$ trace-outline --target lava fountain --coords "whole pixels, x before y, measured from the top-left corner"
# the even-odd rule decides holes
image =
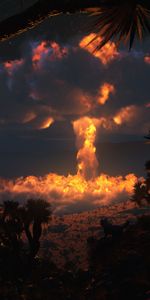
[[[47,174],[43,177],[29,176],[24,178],[22,177],[15,180],[8,180],[0,179],[0,200],[11,199],[22,201],[32,198],[43,198],[51,202],[56,212],[69,212],[71,213],[80,207],[83,209],[91,208],[102,205],[107,205],[113,201],[120,201],[123,199],[128,199],[133,190],[133,188],[137,180],[136,176],[133,174],[128,174],[125,178],[121,176],[115,177],[111,177],[105,174],[97,175],[98,162],[96,156],[96,150],[95,143],[97,131],[102,124],[102,120],[87,117],[83,117],[73,122],[73,126],[77,139],[77,145],[78,149],[77,158],[78,163],[77,168],[77,173],[74,175],[63,176],[52,173]]]

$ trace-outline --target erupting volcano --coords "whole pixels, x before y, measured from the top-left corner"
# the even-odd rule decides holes
[[[122,176],[116,177],[111,177],[105,174],[101,174],[97,177],[97,172],[98,162],[96,156],[96,150],[95,143],[97,131],[99,130],[102,123],[100,119],[85,117],[83,117],[73,122],[73,126],[76,137],[78,150],[77,155],[77,174],[75,175],[62,176],[52,173],[50,173],[42,177],[29,176],[24,178],[22,177],[15,180],[7,180],[1,179],[0,184],[0,200],[9,199],[18,199],[22,201],[32,197],[35,198],[44,198],[51,202],[54,207],[56,212],[70,211],[73,207],[86,205],[88,202],[88,206],[93,207],[101,205],[106,205],[114,201],[121,201],[126,195],[126,200],[133,191],[133,187],[137,180],[136,176],[133,174],[128,174],[124,179]]]

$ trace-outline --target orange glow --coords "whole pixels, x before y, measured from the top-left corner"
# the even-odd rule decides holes
[[[148,55],[144,57],[144,59],[145,63],[150,64],[150,55]]]
[[[49,51],[47,47],[47,43],[46,41],[42,41],[34,50],[33,48],[33,52],[32,61],[35,66],[41,59],[43,54],[48,54],[48,50]]]
[[[133,191],[133,187],[137,180],[136,176],[132,174],[127,175],[125,178],[121,176],[117,177],[110,177],[105,174],[100,175],[100,176],[88,181],[82,176],[78,174],[76,175],[61,176],[56,174],[51,174],[51,173],[43,177],[37,177],[31,176],[24,178],[18,178],[15,182],[10,180],[8,181],[0,180],[0,198],[5,197],[8,193],[10,197],[14,198],[16,197],[20,197],[20,199],[27,199],[31,197],[38,198],[40,197],[46,199],[56,206],[59,211],[68,205],[78,202],[90,200],[92,205],[99,205],[103,204],[107,205],[113,201],[118,199],[117,197],[123,193],[127,194],[126,195],[126,200],[131,195]]]
[[[98,162],[96,156],[96,149],[94,145],[96,137],[96,134],[97,128],[100,124],[100,121],[97,119],[92,119],[87,117],[83,117],[83,118],[73,122],[73,126],[75,133],[77,137],[77,146],[79,150],[77,154],[78,166],[78,170],[77,174],[82,176],[87,179],[95,177],[98,165]]]
[[[100,89],[99,94],[100,94],[98,98],[98,103],[102,105],[104,105],[107,101],[108,100],[111,93],[113,94],[115,93],[115,89],[114,85],[108,83],[104,83]]]
[[[117,48],[114,42],[110,42],[110,41],[100,49],[98,51],[97,48],[102,41],[102,37],[96,37],[96,33],[92,33],[87,36],[84,37],[79,44],[80,47],[86,50],[94,56],[98,58],[102,63],[102,64],[106,65],[115,59],[119,56],[119,51],[118,53]]]
[[[27,112],[23,118],[22,123],[24,124],[28,123],[32,121],[36,118],[36,114],[33,112],[28,112],[28,114]]]
[[[55,120],[51,117],[46,118],[43,122],[42,122],[38,128],[39,129],[46,129],[50,127],[54,121]]]
[[[80,114],[86,113],[90,111],[92,109],[92,105],[90,95],[82,93],[83,92],[74,91],[74,92],[76,96],[77,99],[78,97],[78,101],[80,104],[79,110]]]
[[[137,110],[136,106],[132,105],[130,106],[128,106],[121,109],[116,115],[113,119],[116,124],[118,125],[122,125],[123,123],[131,121],[136,116]]]
[[[52,55],[51,59],[53,58],[57,58],[61,59],[68,54],[68,51],[66,47],[62,47],[62,49],[59,44],[55,42],[51,42],[51,43],[50,45],[53,51],[53,57]]]
[[[47,58],[50,60],[58,59],[62,59],[63,57],[67,55],[68,51],[67,48],[63,47],[60,47],[58,43],[54,42],[44,41],[42,41],[38,46],[33,49],[33,53],[32,58],[33,67],[36,69],[40,67],[40,62],[46,58]]]
[[[102,121],[97,119],[86,117],[80,119],[73,122],[73,126],[77,139],[77,144],[78,150],[77,157],[78,163],[76,175],[63,176],[51,173],[43,177],[29,176],[25,178],[22,177],[15,180],[0,180],[0,199],[6,198],[7,194],[10,198],[15,199],[16,197],[22,199],[29,199],[30,197],[37,198],[43,198],[51,202],[54,206],[56,210],[55,211],[60,211],[67,207],[81,202],[82,204],[90,202],[93,207],[99,205],[107,205],[113,201],[117,201],[123,194],[128,201],[129,195],[133,192],[133,188],[137,180],[136,176],[133,174],[128,174],[125,178],[121,176],[117,177],[111,177],[105,174],[97,175],[98,162],[96,156],[95,140],[96,138],[97,130],[102,123]]]
[[[21,60],[16,60],[4,62],[4,67],[10,76],[11,75],[13,75],[11,74],[21,66],[23,65],[24,61],[23,59],[19,59]]]

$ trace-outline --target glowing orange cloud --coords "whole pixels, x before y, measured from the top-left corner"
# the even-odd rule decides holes
[[[65,47],[60,47],[60,46],[59,44],[55,42],[51,42],[51,43],[50,45],[53,51],[53,56],[52,54],[51,59],[56,58],[61,59],[68,54],[68,49]]]
[[[114,117],[113,119],[115,123],[115,124],[120,125],[121,125],[127,122],[131,121],[136,117],[137,111],[137,107],[133,105],[129,106],[122,108],[121,109]]]
[[[38,46],[33,49],[32,60],[33,65],[35,69],[39,67],[40,66],[40,62],[46,58],[49,58],[49,60],[60,59],[64,57],[68,52],[67,48],[63,47],[59,47],[61,46],[57,43],[55,42],[42,41]]]
[[[45,129],[46,129],[50,127],[54,121],[55,120],[51,117],[47,117],[39,126],[38,129],[42,129],[40,130]]]
[[[15,199],[17,196],[21,199],[28,199],[31,197],[36,198],[40,197],[46,199],[52,203],[57,209],[57,211],[61,211],[63,208],[75,203],[81,202],[85,203],[87,199],[90,199],[92,205],[107,205],[113,201],[117,200],[118,195],[120,198],[122,193],[125,193],[127,200],[128,196],[132,194],[134,185],[137,181],[135,174],[130,174],[125,177],[120,176],[118,177],[111,177],[105,174],[99,176],[92,180],[87,181],[86,179],[79,175],[73,175],[63,176],[55,174],[49,174],[43,177],[29,176],[25,178],[19,178],[15,181],[9,180],[0,180],[0,199],[2,200],[8,194],[10,198]]]
[[[99,92],[98,101],[99,104],[104,105],[107,101],[108,100],[111,93],[113,94],[115,93],[115,89],[114,85],[108,83],[104,83],[101,87]]]
[[[114,42],[110,42],[110,41],[99,50],[96,50],[98,46],[102,41],[102,37],[96,37],[96,34],[94,33],[89,34],[91,35],[86,36],[80,41],[79,46],[84,49],[86,50],[101,61],[103,65],[106,65],[115,59],[119,56],[119,51],[118,53],[117,48]]]
[[[18,60],[16,60],[4,62],[4,67],[6,71],[7,71],[9,75],[13,75],[11,74],[24,64],[24,60],[22,59]]]
[[[32,60],[33,64],[34,64],[38,63],[41,59],[43,54],[48,54],[49,50],[47,46],[47,42],[46,41],[42,41],[37,47],[33,49],[33,53]]]

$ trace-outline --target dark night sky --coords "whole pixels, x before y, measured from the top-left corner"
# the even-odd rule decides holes
[[[0,168],[0,177],[14,177],[23,175],[43,175],[51,171],[66,174],[70,172],[75,173],[76,163],[76,156],[75,137],[71,122],[86,115],[98,118],[105,118],[109,120],[129,106],[129,118],[125,116],[121,126],[112,126],[112,128],[100,128],[97,137],[97,153],[100,163],[100,171],[115,175],[126,174],[133,171],[139,175],[144,175],[144,162],[149,158],[150,150],[150,145],[145,143],[143,136],[147,133],[150,126],[150,64],[143,59],[150,54],[150,40],[133,48],[130,53],[122,47],[117,58],[105,65],[100,60],[86,50],[79,47],[79,43],[86,33],[86,17],[78,16],[59,16],[45,22],[37,28],[14,39],[0,45]],[[98,91],[105,82],[115,85],[115,93],[111,95],[104,106],[97,103]],[[45,53],[42,53],[39,65],[33,63],[33,54],[42,41],[46,41]],[[56,121],[47,129],[40,129],[48,118],[52,118]],[[54,41],[60,46],[56,54],[51,46]]]

